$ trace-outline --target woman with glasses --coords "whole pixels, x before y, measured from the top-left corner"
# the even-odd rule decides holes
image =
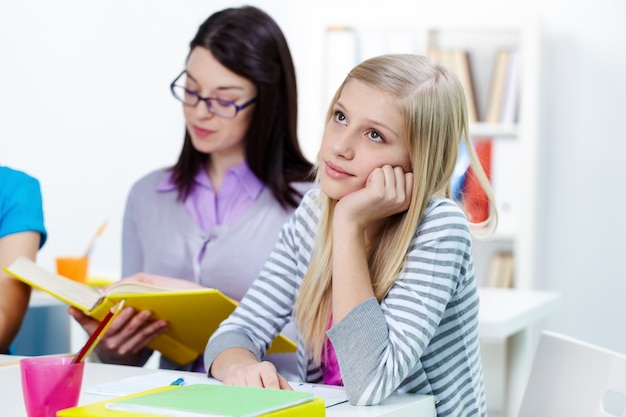
[[[270,16],[253,6],[221,10],[209,17],[200,27],[192,41],[185,68],[170,85],[173,97],[181,102],[186,124],[182,150],[175,166],[152,172],[135,183],[128,196],[123,228],[123,276],[161,286],[182,289],[200,286],[218,289],[235,300],[240,300],[258,274],[277,238],[281,228],[312,184],[312,165],[303,155],[297,140],[297,96],[294,66],[287,43],[279,27]],[[152,353],[145,345],[168,329],[164,320],[150,321],[150,312],[126,308],[115,321],[96,350],[101,361],[142,366]],[[202,357],[182,367],[162,356],[160,367],[204,371]],[[91,334],[99,324],[74,308],[69,313]]]

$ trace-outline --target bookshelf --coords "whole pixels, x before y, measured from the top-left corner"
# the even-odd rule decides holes
[[[474,253],[478,283],[484,284],[495,277],[489,277],[489,264],[494,254],[511,251],[514,258],[514,288],[529,289],[534,287],[535,267],[536,212],[537,152],[537,116],[539,40],[539,31],[537,22],[529,18],[474,21],[458,24],[451,22],[426,25],[417,34],[417,51],[428,51],[434,48],[445,49],[461,49],[467,51],[471,58],[472,72],[479,117],[469,128],[474,139],[488,139],[492,141],[491,166],[491,178],[500,217],[500,224],[494,236],[486,241],[476,240]],[[508,112],[504,97],[493,115],[493,95],[496,89],[494,81],[502,71],[498,67],[498,59],[502,63],[503,51],[513,52],[508,57],[512,68],[517,68],[517,112]],[[505,89],[512,86],[505,81]]]
[[[410,23],[403,22],[374,29],[369,26],[329,25],[326,32],[325,47],[325,103],[329,102],[332,94],[350,68],[366,58],[385,53],[416,53],[433,57],[433,50],[446,51],[453,50],[466,52],[468,57],[477,119],[470,122],[470,133],[475,140],[487,139],[491,144],[491,177],[500,217],[499,227],[493,236],[486,240],[475,239],[474,255],[477,281],[486,286],[492,253],[513,252],[514,261],[514,288],[529,289],[534,288],[535,266],[537,154],[537,123],[539,36],[538,22],[532,17],[506,18],[493,17],[462,21],[456,21],[447,17],[439,19],[434,18]],[[500,120],[494,120],[490,106],[496,58],[503,49],[516,52],[517,76],[516,109]]]

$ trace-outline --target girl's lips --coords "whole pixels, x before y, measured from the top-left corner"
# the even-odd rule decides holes
[[[339,167],[335,165],[330,162],[326,161],[325,166],[325,171],[328,176],[335,179],[342,179],[350,177],[352,177],[352,175],[348,173]]]
[[[214,131],[208,129],[204,129],[194,125],[192,128],[195,135],[195,136],[203,138],[208,136],[214,132]]]

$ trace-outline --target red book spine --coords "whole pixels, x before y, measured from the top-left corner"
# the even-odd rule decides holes
[[[467,174],[466,182],[464,192],[464,204],[469,220],[474,223],[478,223],[487,220],[489,213],[489,201],[476,176],[472,167],[470,167]],[[491,180],[491,169],[492,141],[488,139],[483,139],[474,141],[474,147],[479,160],[489,180]]]

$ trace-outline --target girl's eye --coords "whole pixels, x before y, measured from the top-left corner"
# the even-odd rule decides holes
[[[343,113],[339,111],[335,111],[334,114],[334,118],[337,122],[342,124],[346,124],[346,117]]]
[[[384,139],[377,131],[373,130],[368,133],[368,138],[376,142],[383,142],[384,140]]]

